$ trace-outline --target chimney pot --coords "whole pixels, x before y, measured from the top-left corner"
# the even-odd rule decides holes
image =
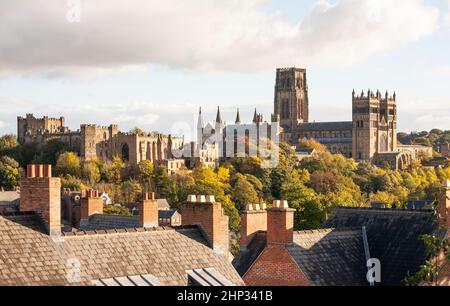
[[[37,168],[36,172],[36,176],[39,178],[43,178],[44,176],[44,167],[41,163],[40,165],[37,165],[36,168]]]
[[[247,204],[246,210],[249,211],[253,211],[253,205],[251,204]]]
[[[43,176],[47,178],[53,177],[52,176],[52,166],[49,164],[47,164],[42,167],[44,167],[43,172]]]
[[[200,195],[198,196],[197,197],[197,202],[202,203],[206,203],[206,196],[204,195]]]
[[[35,178],[36,176],[36,169],[34,164],[31,164],[27,165],[27,177],[30,178]]]
[[[197,197],[194,195],[189,195],[187,201],[187,202],[192,203],[196,203],[197,201]]]
[[[280,208],[281,204],[281,201],[279,200],[274,200],[273,203],[273,208]]]
[[[260,209],[265,210],[267,209],[267,206],[264,202],[262,205],[262,208]]]
[[[260,209],[260,204],[254,204],[255,210],[260,210],[261,208]]]
[[[289,208],[288,201],[284,200],[282,202],[282,208],[286,209]]]
[[[215,203],[215,197],[213,195],[209,195],[207,196],[206,197],[206,202],[211,203]]]

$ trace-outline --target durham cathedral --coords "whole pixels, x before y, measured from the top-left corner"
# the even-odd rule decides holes
[[[255,111],[252,124],[241,123],[239,110],[234,124],[228,125],[224,123],[218,110],[215,122],[205,124],[200,110],[197,128],[197,141],[188,144],[184,144],[184,138],[156,133],[125,133],[119,131],[117,125],[106,127],[84,124],[76,131],[70,131],[64,124],[64,118],[35,118],[31,113],[24,117],[18,117],[18,143],[40,143],[56,138],[79,151],[80,157],[87,161],[96,158],[110,161],[115,155],[132,164],[136,164],[143,160],[150,160],[155,163],[163,163],[170,169],[176,170],[185,164],[191,168],[201,163],[211,166],[216,166],[221,157],[239,157],[238,148],[245,148],[245,154],[249,155],[250,149],[256,147],[255,154],[259,154],[263,146],[262,139],[279,140],[295,146],[303,139],[314,139],[326,146],[331,153],[341,154],[358,162],[362,161],[398,169],[407,169],[415,159],[432,154],[432,148],[421,146],[397,144],[397,97],[395,91],[392,95],[370,90],[358,94],[353,90],[352,97],[352,121],[338,122],[310,122],[309,109],[308,83],[305,69],[291,68],[277,69],[274,99],[274,112],[271,117],[271,122],[263,121],[263,116]],[[238,139],[241,132],[244,139],[250,139],[249,134],[255,133],[256,143],[251,145]],[[183,154],[175,157],[172,150],[183,148]],[[219,140],[210,144],[210,138]]]
[[[417,146],[408,146],[397,144],[397,97],[395,91],[391,96],[387,91],[384,95],[379,91],[364,91],[358,94],[353,90],[352,95],[352,121],[336,122],[310,122],[309,110],[308,84],[305,69],[291,68],[277,69],[275,86],[274,113],[281,126],[280,139],[296,146],[297,142],[304,138],[317,140],[328,148],[330,152],[337,153],[356,160],[370,162],[380,165],[387,163],[392,167],[403,169],[409,167],[413,160],[423,153],[430,154],[432,148]]]
[[[271,123],[263,122],[262,116],[255,111],[253,122],[256,126],[275,124],[279,127],[279,135],[280,141],[286,142],[295,147],[301,139],[314,139],[326,146],[331,153],[344,155],[349,158],[353,158],[358,162],[365,161],[381,166],[389,166],[396,169],[407,169],[413,161],[424,154],[428,156],[432,153],[432,148],[422,146],[406,145],[400,145],[397,141],[397,97],[395,91],[391,96],[387,91],[384,95],[379,91],[370,90],[357,94],[353,89],[352,98],[352,121],[336,122],[310,122],[309,109],[308,83],[305,69],[293,68],[277,68],[274,99],[274,110]],[[225,126],[220,117],[219,110],[216,121],[213,125],[209,124],[204,125],[200,114],[199,119],[198,134],[202,135],[199,140],[208,138],[215,133],[214,126],[224,134],[226,130],[238,130],[242,125],[238,111],[235,124]],[[224,139],[224,145],[233,147],[233,143],[227,143]]]

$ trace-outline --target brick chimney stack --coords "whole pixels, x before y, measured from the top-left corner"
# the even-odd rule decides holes
[[[287,201],[281,201],[277,200],[273,202],[273,207],[267,210],[267,244],[286,244],[293,243],[294,212],[297,210],[293,209],[290,209]]]
[[[142,226],[146,228],[151,227],[158,227],[159,223],[158,209],[158,205],[157,201],[155,197],[155,193],[144,193],[142,202],[139,205],[139,219]]]
[[[248,245],[258,231],[267,231],[267,217],[266,204],[248,204],[245,210],[241,216],[240,246],[241,250],[245,251]]]
[[[27,177],[21,180],[20,212],[36,212],[42,219],[50,236],[59,236],[61,233],[61,182],[60,178],[52,178],[52,165],[27,165]]]
[[[182,220],[182,225],[198,225],[200,226],[213,249],[216,253],[224,255],[228,258],[229,250],[229,237],[228,224],[229,218],[225,215],[221,204],[216,202],[214,196],[197,195],[199,196],[191,195],[187,198],[187,202],[183,204],[181,208]]]
[[[441,192],[439,196],[438,213],[439,214],[440,226],[446,228],[450,228],[450,180],[445,180]]]
[[[81,226],[88,221],[91,216],[95,214],[103,214],[103,199],[99,196],[99,192],[95,190],[87,190],[85,195],[86,196],[82,198],[81,207],[81,215],[80,226]]]

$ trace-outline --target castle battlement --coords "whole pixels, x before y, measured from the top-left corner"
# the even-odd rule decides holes
[[[384,97],[378,89],[376,92],[370,89],[366,92],[362,91],[359,95],[353,90],[352,96],[353,100],[353,101],[358,100],[362,100],[377,99],[379,100],[395,102],[396,100],[396,95],[395,91],[391,96],[387,90],[385,94]]]

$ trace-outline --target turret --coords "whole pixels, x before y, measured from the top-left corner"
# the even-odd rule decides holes
[[[237,110],[236,120],[235,121],[236,124],[240,124],[241,123],[240,116],[239,107]]]

